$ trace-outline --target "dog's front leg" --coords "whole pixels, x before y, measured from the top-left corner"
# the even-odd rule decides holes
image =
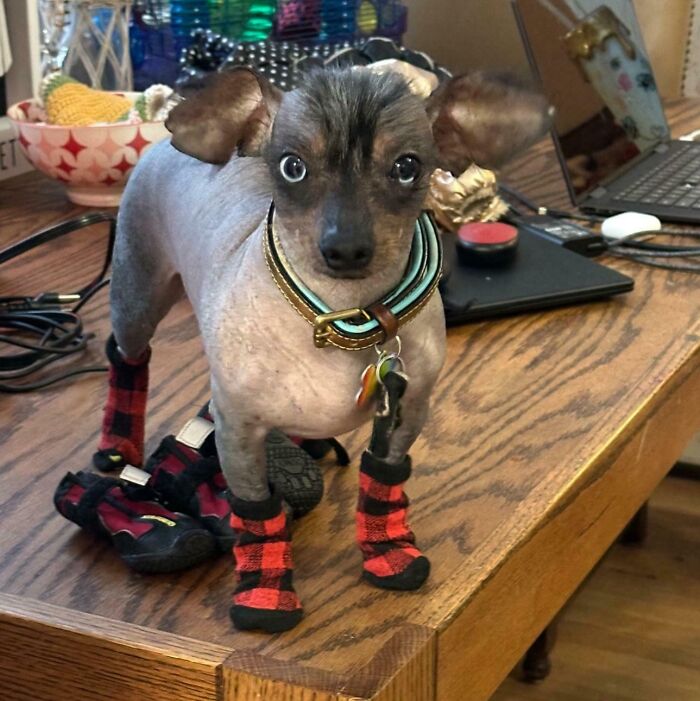
[[[235,538],[233,550],[237,580],[230,612],[233,623],[239,629],[260,629],[270,632],[280,632],[294,627],[302,617],[302,606],[292,584],[293,569],[289,518],[283,509],[281,495],[268,486],[264,444],[267,429],[246,414],[240,398],[236,401],[212,383],[213,394],[212,411],[215,420],[217,449],[223,472],[231,491],[231,523]]]
[[[408,499],[403,488],[411,473],[411,462],[408,452],[421,431],[428,415],[430,387],[409,384],[402,402],[401,422],[389,438],[387,456],[381,459],[367,450],[362,456],[360,472],[360,487],[356,515],[357,537],[363,557],[363,575],[371,583],[382,588],[412,590],[421,586],[428,576],[431,564],[415,545],[415,537],[408,523]]]

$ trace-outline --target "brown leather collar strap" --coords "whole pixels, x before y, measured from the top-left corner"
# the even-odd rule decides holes
[[[399,327],[399,320],[387,306],[380,302],[376,302],[367,307],[367,311],[377,320],[384,333],[384,337],[382,343],[393,340],[398,335]]]
[[[400,328],[412,320],[427,303],[437,288],[441,266],[441,247],[434,228],[427,233],[421,229],[424,238],[429,235],[435,237],[432,243],[433,256],[432,275],[427,280],[424,272],[427,266],[416,266],[421,272],[412,284],[404,284],[384,298],[370,305],[365,309],[358,308],[336,311],[323,311],[318,306],[324,304],[307,289],[304,293],[305,284],[295,277],[276,242],[272,225],[274,211],[272,206],[268,218],[268,226],[263,238],[265,260],[272,277],[280,291],[294,309],[314,327],[314,342],[317,347],[334,346],[345,350],[360,351],[396,338]],[[388,300],[400,310],[397,314],[391,309]],[[421,241],[422,248],[427,251],[429,242]]]

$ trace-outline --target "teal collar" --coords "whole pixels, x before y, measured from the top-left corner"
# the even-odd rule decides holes
[[[317,347],[334,346],[348,350],[360,350],[384,343],[397,335],[400,328],[410,321],[425,305],[437,288],[442,268],[442,248],[438,232],[429,214],[423,211],[416,222],[411,250],[405,273],[397,286],[376,302],[365,307],[334,311],[308,287],[295,273],[284,256],[273,230],[274,203],[269,211],[264,241],[265,256],[268,267],[281,292],[290,303],[314,328],[314,340]]]

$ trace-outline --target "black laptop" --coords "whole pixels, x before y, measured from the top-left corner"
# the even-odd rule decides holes
[[[632,210],[657,215],[660,219],[700,223],[700,142],[672,140],[633,6],[631,0],[511,0],[530,63],[555,111],[553,137],[572,200],[584,211],[603,214]]]
[[[451,326],[467,322],[600,300],[633,290],[634,281],[617,271],[598,264],[590,259],[525,230],[520,230],[518,247],[514,259],[510,264],[467,266],[458,262],[453,234],[443,234],[444,254],[444,272],[440,288],[447,324]]]

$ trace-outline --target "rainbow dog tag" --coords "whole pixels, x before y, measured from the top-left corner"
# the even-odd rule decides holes
[[[404,366],[402,361],[398,354],[389,354],[382,352],[375,364],[371,364],[366,367],[361,376],[361,386],[355,397],[355,403],[360,408],[365,408],[375,399],[379,388],[383,384],[383,380],[390,371],[403,371]]]

